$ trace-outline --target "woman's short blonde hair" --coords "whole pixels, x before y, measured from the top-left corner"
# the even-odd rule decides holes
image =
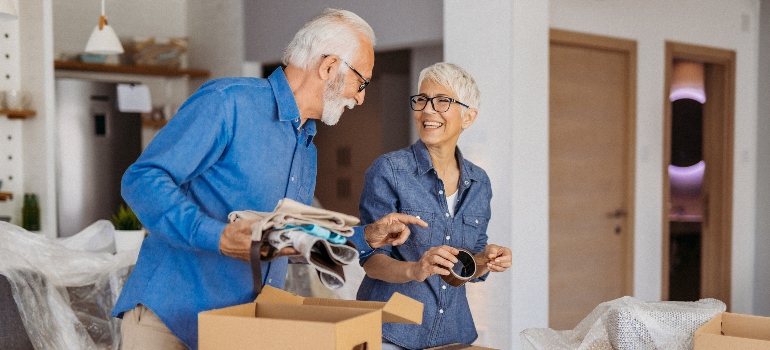
[[[479,108],[480,104],[480,92],[474,78],[463,68],[455,64],[447,62],[438,62],[422,70],[419,76],[418,91],[425,80],[429,80],[441,85],[457,94],[458,100],[472,108]]]

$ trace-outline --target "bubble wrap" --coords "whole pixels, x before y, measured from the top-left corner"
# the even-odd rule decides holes
[[[666,349],[673,350],[693,348],[693,337],[695,330],[716,315],[726,310],[726,305],[717,299],[703,299],[693,302],[646,302],[628,296],[600,304],[572,330],[558,331],[548,328],[529,328],[520,333],[523,349],[528,350],[553,350],[572,349],[585,350]]]

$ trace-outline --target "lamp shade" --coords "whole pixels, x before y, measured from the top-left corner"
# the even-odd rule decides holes
[[[96,54],[119,54],[125,52],[115,32],[111,26],[105,23],[100,30],[99,24],[95,27],[87,43],[85,52]]]
[[[0,0],[0,21],[12,20],[18,18],[18,15],[16,9],[12,0]]]

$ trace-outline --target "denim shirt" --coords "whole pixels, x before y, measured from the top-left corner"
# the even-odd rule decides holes
[[[460,166],[460,176],[457,200],[454,216],[449,214],[443,182],[437,176],[426,147],[420,140],[410,147],[380,156],[367,171],[359,207],[363,224],[368,224],[391,212],[399,212],[418,216],[429,224],[427,228],[410,225],[411,235],[403,245],[395,247],[387,246],[375,250],[373,254],[384,254],[400,261],[418,261],[429,248],[442,245],[465,248],[476,254],[482,251],[487,244],[486,231],[491,214],[490,205],[492,193],[489,179],[484,170],[464,159],[458,147],[455,154]],[[397,345],[412,349],[419,349],[454,343],[470,344],[478,337],[467,300],[465,286],[455,287],[448,285],[436,274],[422,282],[390,283],[365,276],[356,298],[362,300],[387,301],[394,292],[399,292],[423,303],[424,307],[422,325],[414,325],[394,323],[383,323],[383,337]],[[361,257],[362,266],[369,257]],[[472,282],[486,279],[486,275]]]
[[[316,183],[317,151],[312,141],[316,131],[315,121],[309,120],[300,127],[300,113],[283,70],[279,68],[267,79],[243,78],[227,78],[210,81],[197,90],[181,107],[175,116],[164,126],[135,163],[126,171],[122,183],[122,195],[150,234],[143,242],[137,263],[125,285],[112,313],[117,317],[141,303],[156,313],[172,332],[190,348],[197,349],[198,312],[250,302],[255,299],[250,264],[221,254],[219,250],[219,242],[229,212],[239,210],[272,211],[280,199],[287,197],[306,204],[311,203]],[[263,284],[282,288],[287,270],[287,258],[283,257],[262,265]]]

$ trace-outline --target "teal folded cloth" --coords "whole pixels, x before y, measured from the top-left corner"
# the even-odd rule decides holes
[[[299,229],[314,236],[325,239],[332,243],[337,244],[345,244],[346,238],[323,227],[319,225],[313,224],[309,224],[307,225],[287,225],[286,228],[290,229],[294,228]]]

